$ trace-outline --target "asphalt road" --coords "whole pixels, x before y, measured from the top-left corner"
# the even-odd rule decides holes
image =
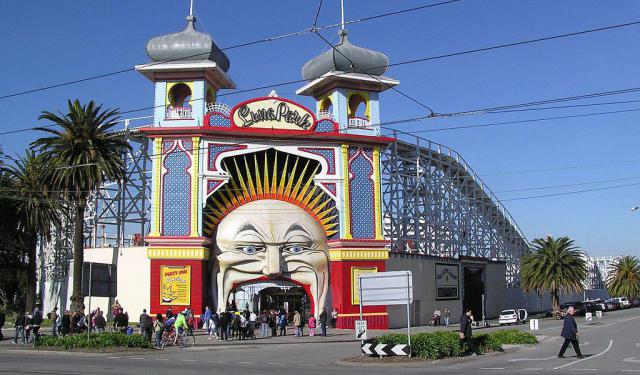
[[[298,342],[293,338],[286,342],[271,342],[260,340],[232,345],[199,346],[189,349],[176,349],[139,353],[99,354],[34,352],[29,350],[16,350],[16,346],[3,343],[0,347],[0,374],[133,374],[137,375],[154,374],[189,374],[220,373],[255,374],[325,374],[329,372],[336,374],[382,374],[397,373],[416,374],[425,372],[459,374],[572,373],[621,374],[640,373],[640,309],[632,309],[610,313],[600,320],[587,324],[582,317],[578,319],[582,352],[589,357],[582,360],[577,359],[571,348],[566,352],[567,359],[555,358],[562,342],[559,336],[561,321],[544,320],[538,333],[542,343],[510,353],[470,357],[461,360],[447,360],[436,363],[415,363],[410,367],[362,366],[350,367],[334,364],[338,360],[359,355],[359,344],[352,342]],[[518,329],[529,329],[525,325]]]

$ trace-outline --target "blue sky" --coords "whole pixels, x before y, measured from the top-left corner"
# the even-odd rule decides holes
[[[400,80],[399,89],[441,113],[453,112],[640,86],[640,25],[592,34],[390,68],[386,75]],[[0,2],[0,27],[4,40],[0,63],[0,96],[7,94],[127,68],[148,61],[144,47],[151,37],[183,29],[188,8],[188,0],[80,1],[59,0],[54,2]],[[553,189],[498,193],[504,199],[636,183],[640,183],[639,127],[640,111],[607,115],[479,128],[423,133],[423,137],[448,145],[459,152],[494,191],[619,179],[626,180]],[[394,62],[449,53],[640,20],[640,4],[636,1],[465,1],[348,26],[351,43],[383,52]],[[547,235],[568,235],[592,255],[639,254],[640,213],[628,209],[640,204],[640,184],[622,188],[536,199],[508,201],[504,202],[529,239]],[[194,1],[198,29],[210,33],[221,47],[229,46],[304,29],[313,22],[318,1]],[[0,100],[3,131],[39,125],[37,118],[42,110],[64,109],[67,98],[92,99],[124,111],[153,105],[153,86],[135,71],[120,75],[21,96]],[[327,48],[317,36],[304,35],[227,51],[231,64],[230,74],[240,89],[299,79],[302,64]],[[401,130],[410,131],[640,108],[640,102],[605,106],[458,117],[395,125]],[[426,1],[346,0],[346,19],[355,19],[430,3]],[[425,109],[390,90],[381,96],[382,121],[424,116]],[[36,131],[1,136],[0,142],[6,154],[20,152],[39,135]],[[319,19],[321,25],[339,21],[339,0],[325,0]],[[637,93],[581,101],[580,104],[640,99]],[[309,98],[295,98],[296,84],[276,89],[280,95],[311,105]],[[228,104],[266,94],[270,89],[225,97]],[[606,166],[523,173],[532,170],[601,164],[612,163]],[[335,28],[322,33],[330,40],[337,41]],[[150,111],[131,113],[131,117],[151,115]]]

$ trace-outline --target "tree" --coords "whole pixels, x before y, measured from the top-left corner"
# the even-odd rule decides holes
[[[525,255],[521,261],[521,284],[525,292],[535,291],[539,294],[550,292],[552,299],[552,303],[554,311],[559,309],[559,291],[574,292],[581,292],[584,288],[583,283],[587,275],[587,264],[583,252],[574,246],[574,241],[566,237],[554,238],[548,236],[544,239],[536,239],[532,240],[533,248],[532,253]]]
[[[611,296],[625,296],[631,298],[635,298],[640,296],[640,260],[633,256],[624,256],[611,266],[606,282],[608,291]]]
[[[13,159],[14,163],[1,166],[8,181],[7,187],[3,193],[9,195],[9,201],[7,205],[11,210],[16,221],[14,228],[7,228],[17,230],[21,234],[26,246],[28,263],[27,270],[26,311],[33,311],[36,300],[36,257],[38,238],[48,238],[52,225],[60,225],[60,216],[62,212],[60,200],[48,192],[46,178],[44,161],[35,155],[32,150],[27,150],[24,156]]]
[[[57,114],[44,110],[39,119],[48,120],[61,129],[44,127],[36,128],[51,135],[32,142],[32,146],[38,150],[47,161],[53,186],[63,192],[70,201],[73,209],[73,225],[74,229],[73,242],[73,284],[71,300],[71,310],[84,310],[84,297],[81,292],[84,237],[84,215],[89,194],[94,191],[106,180],[122,180],[125,176],[125,166],[121,156],[124,151],[132,149],[125,139],[110,131],[117,123],[119,112],[115,109],[105,109],[91,101],[84,105],[77,100],[68,102],[68,114]]]

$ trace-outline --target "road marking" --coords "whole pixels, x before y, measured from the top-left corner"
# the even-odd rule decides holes
[[[574,369],[569,369],[572,371],[597,371],[597,369],[587,368],[578,368]]]
[[[141,360],[144,358],[138,357],[131,357],[128,359],[135,360]]]
[[[620,371],[625,372],[640,372],[640,369],[623,369]]]
[[[539,371],[544,369],[541,368],[525,368],[522,370],[527,371]]]
[[[269,365],[285,365],[282,363],[266,363]]]
[[[503,370],[506,368],[480,368],[480,370]]]
[[[640,363],[640,359],[638,360],[635,359],[635,357],[629,357],[625,359],[623,359],[624,362],[639,363]]]
[[[106,358],[110,359],[119,359],[122,357],[116,356],[111,356]]]
[[[198,360],[192,359],[184,359],[181,361],[186,362],[195,362]]]
[[[167,358],[157,358],[154,360],[165,361],[169,361],[169,359]]]
[[[592,356],[574,361],[558,367],[552,369],[556,370],[575,364],[581,362],[594,358],[596,358],[608,352],[611,348],[613,344],[613,340],[610,340],[608,347],[602,352]]]
[[[224,361],[218,360],[214,360],[210,361],[207,362],[211,363],[224,363]]]
[[[590,344],[590,342],[586,342],[579,344],[582,346],[586,346]]]
[[[244,362],[240,361],[242,362],[235,362],[238,364],[255,364],[255,362]]]
[[[539,358],[522,358],[512,359],[508,361],[510,362],[531,361],[545,361],[550,360],[556,358],[556,356],[549,356],[551,357]]]

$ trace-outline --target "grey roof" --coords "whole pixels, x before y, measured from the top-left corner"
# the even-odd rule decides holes
[[[215,62],[225,73],[230,68],[230,63],[228,57],[220,49],[209,35],[196,31],[194,27],[195,17],[188,15],[186,28],[179,32],[165,35],[151,39],[147,44],[146,51],[153,62],[171,61],[169,62],[202,61],[207,60]]]
[[[362,73],[378,76],[383,75],[388,67],[389,61],[386,55],[382,53],[359,47],[351,44],[347,38],[347,30],[340,30],[341,41],[338,45],[307,62],[302,69],[302,75],[305,80],[313,80],[328,72],[335,71]]]

